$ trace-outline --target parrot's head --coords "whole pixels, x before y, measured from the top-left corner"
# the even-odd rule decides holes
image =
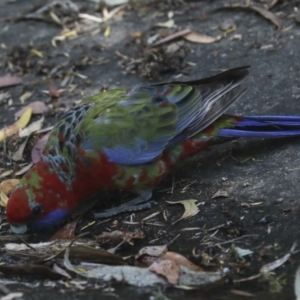
[[[60,181],[55,173],[47,173],[43,174],[44,169],[40,167],[39,163],[27,173],[12,193],[8,201],[6,211],[7,219],[11,227],[11,231],[17,234],[22,234],[26,232],[29,227],[32,231],[50,229],[59,224],[63,221],[69,213],[66,199],[64,198],[65,194],[63,193],[64,189],[59,185]]]

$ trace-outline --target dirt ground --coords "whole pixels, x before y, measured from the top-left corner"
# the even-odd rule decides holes
[[[251,64],[250,87],[246,95],[230,109],[231,113],[243,115],[300,115],[300,30],[297,13],[300,1],[256,1],[255,4],[274,4],[270,11],[278,16],[283,25],[277,26],[265,17],[248,8],[221,8],[232,1],[141,1],[127,5],[104,23],[88,22],[78,17],[78,13],[69,7],[60,7],[51,9],[60,20],[64,20],[65,32],[75,30],[77,34],[64,35],[63,28],[46,11],[39,21],[28,15],[44,5],[44,0],[17,1],[1,0],[0,5],[0,77],[9,74],[22,77],[23,84],[12,87],[1,88],[0,92],[9,92],[13,102],[9,104],[5,102],[0,103],[0,129],[15,122],[14,113],[29,102],[42,101],[52,105],[53,109],[45,115],[44,128],[54,124],[61,113],[79,100],[103,90],[162,81],[194,79],[209,76],[226,69]],[[22,285],[5,285],[12,292],[23,292],[23,299],[93,299],[100,296],[104,299],[180,299],[185,296],[191,299],[244,299],[247,295],[260,299],[294,299],[294,280],[300,257],[299,253],[293,254],[287,262],[274,271],[273,281],[255,279],[236,284],[233,279],[248,277],[257,274],[262,266],[285,255],[299,238],[300,190],[299,180],[300,164],[300,138],[271,140],[265,139],[240,140],[216,147],[212,151],[203,153],[181,165],[155,190],[153,198],[157,203],[151,210],[136,213],[133,220],[137,222],[157,211],[167,211],[167,222],[161,213],[154,219],[165,226],[160,227],[149,225],[128,225],[122,221],[131,219],[129,213],[118,216],[105,223],[91,226],[89,239],[107,229],[127,231],[142,228],[146,238],[135,241],[133,248],[122,250],[117,254],[123,255],[134,252],[147,245],[168,245],[169,250],[182,254],[196,263],[210,268],[227,267],[233,270],[233,274],[219,285],[195,290],[185,290],[165,286],[159,295],[157,287],[138,288],[122,284],[112,285],[111,290],[92,280],[84,289],[69,287],[64,283],[52,282],[30,277],[12,276],[13,280],[21,280],[40,285],[34,288]],[[181,38],[152,47],[147,44],[158,33],[160,38],[187,28],[214,37],[222,36],[221,40],[206,44],[189,42]],[[198,199],[200,212],[195,216],[172,225],[183,213],[182,205],[169,205],[166,201]],[[75,1],[80,13],[100,16],[106,5],[85,1]],[[237,261],[229,258],[233,245],[255,252],[243,261],[244,266],[237,271]],[[19,163],[12,162],[1,153],[1,169],[19,170]],[[104,208],[102,203],[82,217],[81,228],[93,220],[93,212]],[[175,20],[176,29],[157,27],[156,23],[168,21],[168,16]],[[2,249],[4,263],[16,263],[22,261],[17,255],[10,256]],[[51,79],[60,93],[59,100],[47,93]],[[31,97],[22,104],[19,98],[26,92],[32,92]],[[31,147],[27,146],[24,155],[29,163]],[[33,237],[35,241],[46,241],[48,236]],[[224,197],[212,197],[219,191],[226,192]],[[271,285],[282,284],[275,294]],[[61,85],[70,76],[68,86]],[[188,231],[182,231],[186,228],[201,228]],[[238,296],[236,290],[246,292]],[[111,207],[110,201],[104,207]]]

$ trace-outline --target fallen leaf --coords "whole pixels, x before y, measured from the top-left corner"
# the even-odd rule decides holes
[[[33,163],[31,163],[27,165],[22,168],[22,169],[15,173],[16,176],[18,176],[22,175],[28,171],[33,165]]]
[[[21,103],[23,103],[31,97],[33,93],[28,91],[26,91],[20,98]]]
[[[59,98],[60,96],[59,92],[54,82],[52,80],[49,85],[49,94],[51,97],[52,98]]]
[[[21,84],[22,83],[22,79],[20,77],[5,75],[7,76],[0,76],[0,88],[5,87],[7,87]]]
[[[8,170],[4,172],[0,175],[0,179],[4,178],[10,175],[15,171],[12,170]]]
[[[153,46],[157,46],[159,45],[173,40],[186,35],[192,31],[189,29],[183,29],[185,30],[178,31],[167,36],[159,40],[152,45]]]
[[[295,249],[297,244],[295,243],[294,243],[291,248],[289,253],[288,253],[284,256],[270,263],[263,265],[260,269],[260,273],[268,273],[272,271],[285,263],[290,257],[292,253]]]
[[[228,192],[223,190],[220,190],[218,191],[213,195],[211,199],[220,198],[227,198],[229,197]]]
[[[23,129],[19,132],[19,136],[22,138],[24,137],[28,137],[33,133],[41,129],[44,121],[44,117],[43,117],[38,120],[32,123],[27,127]]]
[[[180,221],[184,219],[189,218],[196,215],[199,211],[199,209],[197,205],[195,204],[199,201],[198,200],[192,199],[188,200],[185,200],[172,202],[168,201],[167,202],[167,203],[174,204],[180,204],[184,205],[185,212],[184,213],[180,218],[172,223],[172,225],[173,225]]]
[[[104,37],[108,37],[109,36],[111,31],[111,27],[109,26],[107,26],[104,32]]]
[[[12,300],[16,298],[19,298],[23,296],[23,293],[21,292],[13,292],[1,297],[0,300]]]
[[[250,3],[249,5],[241,5],[237,4],[231,5],[227,5],[222,8],[226,9],[230,8],[231,9],[241,9],[252,10],[256,12],[262,16],[266,19],[272,22],[277,28],[279,31],[282,27],[282,22],[280,18],[275,14],[268,10],[262,6],[255,4]]]
[[[104,3],[109,6],[116,6],[127,3],[130,1],[128,0],[103,0]]]
[[[16,133],[27,125],[30,120],[32,113],[32,108],[27,108],[18,121],[17,120],[14,124],[0,130],[0,142],[6,138],[7,137],[11,136]]]
[[[77,218],[66,224],[58,231],[51,237],[50,237],[48,241],[61,240],[73,240],[75,237],[75,232],[77,224],[80,218],[79,216],[78,218]]]
[[[44,102],[40,101],[36,101],[29,104],[25,107],[15,113],[15,117],[20,117],[28,108],[32,108],[32,114],[43,114],[49,111],[49,108]]]
[[[152,263],[150,267],[149,266],[149,270],[156,273],[157,274],[162,275],[167,278],[168,282],[171,284],[175,285],[178,283],[179,275],[181,270],[179,266],[173,261],[169,260],[160,260],[160,261]]]
[[[43,53],[40,51],[34,48],[33,47],[30,51],[30,53],[34,56],[41,58],[43,58]]]
[[[140,256],[146,255],[158,257],[167,252],[167,246],[165,245],[161,245],[163,246],[149,246],[143,247],[143,248],[139,250],[138,254],[136,255],[136,259],[142,257]]]
[[[167,252],[159,257],[161,258],[161,259],[173,261],[174,262],[181,266],[184,266],[191,270],[196,271],[203,271],[203,268],[200,267],[196,265],[190,261],[185,257],[184,256],[174,252]]]
[[[68,279],[69,279],[73,278],[63,269],[56,264],[54,264],[53,267],[53,271],[56,273],[60,274],[64,277]]]
[[[39,139],[32,149],[31,154],[31,158],[33,163],[37,163],[39,161],[40,157],[41,156],[46,143],[47,142],[49,137],[51,133],[52,132],[50,132],[46,134],[40,139]]]
[[[220,40],[222,38],[218,37],[216,38],[203,34],[192,31],[192,32],[189,33],[183,36],[184,39],[191,42],[204,44],[208,44],[213,43]]]
[[[23,160],[23,154],[29,137],[27,137],[25,141],[23,141],[17,150],[11,155],[11,159],[16,162],[19,161]]]
[[[234,249],[239,257],[241,258],[247,255],[254,254],[252,253],[254,252],[249,249],[245,249],[238,247],[234,247]]]
[[[2,191],[1,189],[0,191],[0,206],[5,207],[7,206],[8,199],[9,199]]]
[[[169,282],[162,277],[150,271],[149,268],[143,268],[132,266],[109,266],[101,264],[92,264],[82,263],[76,266],[72,265],[69,259],[70,248],[67,248],[64,255],[64,264],[67,269],[83,277],[90,278],[100,279],[106,282],[117,281],[115,282],[127,283],[131,285],[140,287],[158,285],[156,284],[165,285]],[[183,286],[200,286],[209,284],[217,281],[226,275],[221,272],[199,272],[193,271],[183,266],[180,268],[180,272],[178,280],[178,285]]]
[[[7,179],[9,180],[2,181],[0,184],[0,188],[3,193],[7,196],[9,196],[12,191],[19,182],[21,180],[17,179]]]
[[[169,21],[164,22],[156,23],[156,26],[161,27],[168,28],[172,28],[175,24],[174,20],[172,19],[167,20]]]

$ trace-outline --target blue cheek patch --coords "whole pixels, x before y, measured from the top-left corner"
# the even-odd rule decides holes
[[[43,218],[44,219],[38,220],[30,224],[30,228],[34,231],[46,230],[58,225],[69,215],[69,212],[64,210],[59,209],[54,211],[53,211]]]

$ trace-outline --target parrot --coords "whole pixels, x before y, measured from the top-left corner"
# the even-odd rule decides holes
[[[53,128],[39,161],[24,175],[9,197],[6,210],[7,220],[13,233],[22,234],[28,230],[35,231],[46,230],[59,226],[82,204],[92,198],[105,202],[103,198],[96,198],[104,191],[118,190],[132,193],[136,197],[118,206],[95,214],[96,218],[108,217],[124,212],[136,211],[151,207],[152,190],[167,176],[169,170],[184,160],[221,142],[239,138],[256,137],[288,137],[300,135],[300,116],[252,116],[246,117],[225,114],[226,110],[245,93],[248,88],[247,78],[249,73],[250,66],[242,66],[205,78],[184,82],[176,81],[129,88],[109,90],[89,97],[63,114]]]

